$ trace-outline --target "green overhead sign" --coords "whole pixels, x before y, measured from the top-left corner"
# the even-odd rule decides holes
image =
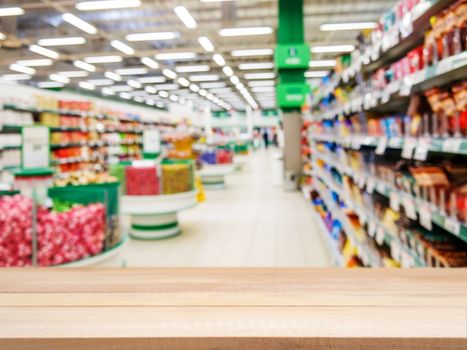
[[[292,108],[296,107],[299,108],[303,106],[306,101],[306,97],[309,92],[309,86],[305,83],[282,83],[277,86],[277,101],[279,106],[285,108]]]
[[[276,46],[275,55],[275,61],[276,69],[307,69],[310,59],[310,47],[306,44],[280,44]]]

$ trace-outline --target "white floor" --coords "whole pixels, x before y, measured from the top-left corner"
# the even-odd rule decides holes
[[[261,151],[250,156],[249,163],[244,171],[228,177],[228,187],[224,190],[206,191],[207,200],[196,207],[180,214],[179,219],[183,232],[178,237],[159,241],[143,241],[131,240],[124,253],[127,266],[178,267],[306,267],[330,266],[330,263],[313,218],[310,205],[305,201],[301,192],[285,192],[280,186],[280,176],[281,163],[274,156],[274,151]]]

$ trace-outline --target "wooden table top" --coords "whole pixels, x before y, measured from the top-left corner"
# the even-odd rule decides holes
[[[0,349],[119,350],[239,349],[243,350],[334,349],[354,350],[419,349],[467,350],[467,269],[257,269],[214,269],[84,269],[0,269]]]

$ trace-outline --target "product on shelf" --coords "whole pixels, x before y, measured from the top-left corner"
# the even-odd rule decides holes
[[[192,191],[194,187],[194,182],[193,163],[177,163],[175,164],[161,164],[162,174],[163,194],[170,194],[181,193],[185,192]]]
[[[159,179],[157,175],[157,170],[155,166],[136,167],[132,166],[128,166],[125,171],[126,185],[126,194],[131,196],[152,195],[156,195],[160,193]]]

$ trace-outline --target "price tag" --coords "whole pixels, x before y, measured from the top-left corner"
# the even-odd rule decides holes
[[[427,159],[429,149],[430,145],[430,141],[426,139],[420,139],[416,148],[415,151],[413,158],[417,160],[424,161]]]
[[[365,266],[368,266],[369,265],[369,261],[368,252],[367,253],[366,249],[363,249],[360,254],[362,259]]]
[[[413,265],[414,260],[412,256],[407,253],[406,251],[402,251],[400,255],[400,259],[401,265],[403,268],[408,268],[413,266],[414,264]]]
[[[462,139],[451,138],[453,139],[448,139],[443,142],[442,148],[443,152],[453,153],[457,153],[459,151],[462,141]]]
[[[387,139],[386,137],[381,137],[379,140],[377,147],[375,151],[376,154],[379,155],[383,155],[385,152],[387,145],[388,140]]]
[[[390,206],[394,211],[398,212],[400,207],[400,197],[398,192],[394,191],[393,190],[390,194]]]
[[[430,205],[427,203],[420,203],[419,208],[419,221],[421,225],[422,226],[431,231],[432,229],[432,213]]]
[[[373,238],[374,236],[375,238],[376,231],[377,229],[376,224],[374,220],[369,220],[368,225],[368,235]]]
[[[409,219],[416,220],[417,218],[416,208],[414,198],[408,195],[404,195],[402,199],[402,203],[406,215]]]
[[[359,216],[360,222],[363,226],[367,221],[367,217],[364,211],[363,211],[359,209],[358,213],[356,214]]]
[[[453,218],[445,218],[444,225],[445,229],[454,234],[458,236],[460,235],[460,222]]]
[[[22,128],[22,168],[25,169],[44,168],[48,168],[50,164],[50,132],[48,127],[38,126],[27,126]]]
[[[143,132],[143,151],[146,153],[160,153],[161,151],[161,142],[160,131],[157,129],[148,129]]]
[[[387,88],[383,90],[381,97],[381,102],[382,104],[386,104],[390,99],[391,94],[388,88]]]
[[[403,79],[399,92],[401,96],[408,96],[410,95],[413,83],[412,78],[411,76],[408,76]]]
[[[412,138],[405,138],[402,151],[402,157],[406,159],[411,159],[413,156],[414,151],[417,145],[417,143],[416,139]]]
[[[382,245],[384,241],[385,233],[384,229],[381,227],[379,227],[376,232],[376,236],[375,239],[378,244],[378,245]]]
[[[366,183],[366,188],[368,193],[371,194],[374,192],[375,186],[375,178],[373,176],[369,176]]]
[[[358,185],[360,189],[363,189],[365,186],[366,178],[364,173],[361,173],[359,178],[358,181]]]
[[[401,261],[401,248],[400,243],[398,240],[394,239],[391,242],[390,247],[391,251],[391,255],[393,259],[399,262]]]

